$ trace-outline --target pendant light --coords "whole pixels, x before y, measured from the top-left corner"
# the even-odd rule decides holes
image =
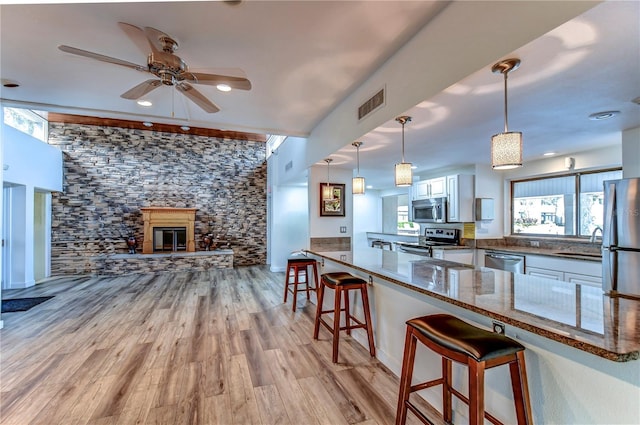
[[[494,64],[492,68],[492,73],[500,73],[504,75],[504,132],[493,135],[491,139],[491,151],[492,165],[493,169],[500,170],[510,169],[522,166],[522,132],[510,132],[508,129],[507,88],[507,83],[508,73],[518,68],[521,62],[519,59],[512,58]]]
[[[395,119],[402,125],[402,162],[395,165],[395,185],[399,187],[412,186],[412,163],[405,163],[404,152],[404,127],[406,123],[411,121],[411,116],[400,116]]]
[[[330,185],[329,168],[330,164],[333,160],[331,158],[327,158],[323,160],[327,163],[327,180],[326,185],[322,187],[322,199],[325,201],[330,201],[334,200],[334,193],[333,186]]]
[[[353,177],[352,182],[352,194],[365,194],[365,178],[359,176],[359,149],[363,144],[363,142],[357,141],[352,143],[352,146],[355,146],[357,150],[357,172],[356,177]]]

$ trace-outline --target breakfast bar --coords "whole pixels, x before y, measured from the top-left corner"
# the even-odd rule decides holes
[[[628,298],[606,296],[600,286],[564,282],[481,267],[476,267],[393,251],[368,248],[352,252],[307,252],[322,264],[322,273],[339,270],[347,271],[368,281],[373,325],[378,359],[398,375],[401,364],[405,322],[414,317],[437,313],[448,313],[487,329],[501,331],[525,345],[534,418],[536,423],[640,423],[640,363],[640,301]],[[511,411],[508,373],[496,371],[487,376],[487,405],[503,422],[512,423],[515,419]],[[425,352],[422,363],[416,366],[416,374],[428,378],[439,366],[438,360]],[[425,390],[420,395],[438,408],[439,396],[435,391]],[[466,416],[464,406],[454,406],[454,417]],[[366,346],[366,334],[354,332],[354,338]],[[464,388],[465,379],[458,379],[455,384]]]

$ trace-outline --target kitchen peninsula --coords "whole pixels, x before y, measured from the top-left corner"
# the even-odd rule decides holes
[[[640,301],[603,295],[600,287],[558,281],[421,257],[403,253],[368,248],[352,253],[308,252],[324,264],[323,271],[345,270],[372,282],[370,294],[378,358],[395,372],[399,373],[402,354],[405,321],[413,317],[432,313],[447,312],[489,329],[496,323],[505,325],[507,335],[518,340],[527,347],[528,372],[534,417],[537,423],[640,423],[640,409],[636,401],[640,398],[640,322]],[[507,372],[502,376],[490,375],[487,387],[487,404],[507,423],[513,422]],[[429,374],[437,360],[425,353],[419,361],[422,374]],[[427,391],[423,396],[434,405],[438,405],[438,393]],[[465,415],[463,407],[456,415]],[[354,338],[364,341],[357,333]],[[460,377],[457,386],[465,381]],[[453,373],[464,373],[463,368]]]

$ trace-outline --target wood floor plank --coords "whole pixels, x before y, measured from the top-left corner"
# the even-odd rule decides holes
[[[257,425],[276,423],[303,425],[386,424],[393,420],[399,379],[369,354],[368,350],[352,338],[341,334],[339,364],[331,363],[331,335],[322,330],[318,341],[312,339],[315,304],[301,295],[296,313],[291,310],[291,301],[283,304],[284,273],[271,273],[266,265],[225,270],[136,274],[117,276],[74,276],[50,278],[32,288],[2,291],[2,297],[9,298],[55,295],[52,299],[26,312],[3,314],[4,327],[0,332],[0,425],[88,425],[162,424]],[[417,425],[417,419],[409,414],[408,424]]]

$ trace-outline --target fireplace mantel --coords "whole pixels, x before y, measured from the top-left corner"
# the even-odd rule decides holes
[[[145,207],[141,209],[144,222],[144,236],[142,250],[143,254],[153,254],[153,229],[156,227],[186,227],[187,241],[186,252],[195,252],[195,232],[194,228],[195,218],[195,213],[197,209],[193,208],[146,207]]]

